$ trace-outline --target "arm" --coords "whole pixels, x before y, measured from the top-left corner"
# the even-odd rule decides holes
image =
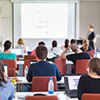
[[[95,38],[93,38],[93,42],[96,43],[97,39]]]
[[[55,65],[56,67],[56,75],[57,81],[60,81],[62,78],[62,76],[60,72],[59,71],[58,67]]]
[[[66,55],[66,53],[69,49],[71,46],[71,45],[67,47],[60,56],[61,59],[67,59],[65,53]]]
[[[29,66],[27,77],[26,77],[29,82],[31,82],[33,77],[32,75],[32,71],[31,67],[32,68],[30,64],[30,67]]]
[[[15,87],[11,82],[11,86],[12,85],[10,89],[11,89],[11,94],[8,99],[8,100],[12,100],[14,96],[15,88]]]

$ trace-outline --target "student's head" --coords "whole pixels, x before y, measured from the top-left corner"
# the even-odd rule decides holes
[[[75,39],[71,39],[70,43],[71,41],[71,44],[76,43],[77,45],[77,40]]]
[[[91,23],[88,27],[88,31],[92,32],[94,29],[94,25],[91,25]]]
[[[48,51],[46,47],[47,46],[41,45],[39,46],[37,46],[36,50],[35,50],[37,58],[41,60],[42,60],[46,59]]]
[[[67,38],[65,41],[65,48],[67,48],[69,44],[69,40]]]
[[[4,51],[5,51],[11,48],[11,43],[8,39],[6,42],[5,40],[4,47]]]
[[[71,46],[72,51],[74,52],[78,51],[78,47],[77,47],[76,43],[73,43]]]
[[[21,37],[17,42],[19,44],[20,44],[24,45],[24,41]]]
[[[93,58],[89,61],[88,65],[89,69],[89,73],[94,72],[98,75],[100,76],[100,59],[98,58]]]
[[[38,47],[40,45],[44,45],[46,44],[42,41],[38,43]]]
[[[57,47],[57,41],[55,40],[53,41],[52,42],[52,48]]]
[[[5,80],[4,73],[4,65],[2,61],[0,61],[0,81],[1,82],[3,82],[1,81],[6,82]],[[0,83],[0,86],[2,86],[2,84]]]

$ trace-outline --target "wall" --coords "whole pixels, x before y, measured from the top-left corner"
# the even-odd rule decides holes
[[[84,38],[86,38],[88,30],[88,26],[89,24],[93,24],[94,26],[94,30],[96,34],[97,40],[96,45],[97,49],[98,47],[100,52],[100,43],[99,45],[100,41],[100,0],[96,1],[91,0],[93,1],[84,1],[82,0],[80,3],[80,36]]]
[[[75,31],[78,32],[79,30],[80,34],[79,36],[83,37],[84,38],[85,38],[87,33],[88,29],[87,29],[89,24],[94,24],[95,28],[95,32],[97,35],[97,42],[96,44],[99,49],[100,52],[100,45],[99,47],[100,38],[99,40],[100,36],[100,27],[99,29],[100,23],[100,0],[81,0],[79,3],[78,7],[80,8],[76,10],[79,10],[80,11],[80,15],[75,17],[79,18],[78,19],[78,22],[79,22],[80,22],[80,26],[79,23],[77,23],[76,26],[78,26],[78,29]],[[13,31],[12,24],[12,5],[11,0],[0,0],[1,2],[1,8],[2,6],[1,13],[2,11],[1,20],[1,33],[0,35],[2,35],[3,39],[4,42],[7,38],[8,39],[12,40],[13,38],[13,33],[12,29]],[[77,37],[78,39],[78,34]],[[19,0],[15,0],[17,1]]]
[[[1,8],[2,6],[1,10],[1,14],[2,12],[1,17],[1,28],[2,30],[1,29],[2,40],[4,41],[8,39],[12,41],[12,36],[13,38],[12,31],[12,4],[10,0],[2,0],[1,3]]]

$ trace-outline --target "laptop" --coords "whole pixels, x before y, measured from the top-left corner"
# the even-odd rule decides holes
[[[97,52],[97,57],[100,58],[100,52]]]
[[[17,55],[22,56],[22,50],[20,49],[11,49],[11,52],[16,54]]]
[[[81,76],[82,75],[75,75],[71,74],[73,75],[64,75],[65,89],[66,94],[71,98],[77,98],[77,88],[79,81],[79,80]]]
[[[8,65],[4,65],[4,69],[7,76],[8,76]]]
[[[30,61],[30,64],[34,64],[37,63],[37,60],[32,60],[34,61]]]

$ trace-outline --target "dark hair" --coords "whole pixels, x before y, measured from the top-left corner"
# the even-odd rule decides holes
[[[44,45],[46,44],[42,41],[38,43],[38,47],[40,45]]]
[[[55,40],[53,41],[52,42],[52,48],[57,47],[57,41]]]
[[[91,48],[94,49],[95,49],[93,40],[90,40],[89,42],[89,46],[93,47]]]
[[[40,59],[44,60],[47,56],[48,51],[46,47],[47,46],[41,45],[37,47],[35,51],[36,52],[36,56]]]
[[[1,84],[2,80],[4,82],[6,82],[4,78],[4,73],[3,75],[4,69],[4,65],[2,61],[0,61],[0,82],[0,86],[4,86]]]
[[[69,44],[69,40],[67,38],[65,41],[65,48],[67,48]]]
[[[70,42],[72,43],[70,44],[76,43],[77,45],[77,40],[73,39],[72,38]]]
[[[6,42],[5,40],[4,47],[4,51],[8,50],[11,46],[11,43],[8,39]]]
[[[89,61],[88,66],[92,71],[98,73],[96,74],[100,76],[100,59],[98,58],[93,58]]]

